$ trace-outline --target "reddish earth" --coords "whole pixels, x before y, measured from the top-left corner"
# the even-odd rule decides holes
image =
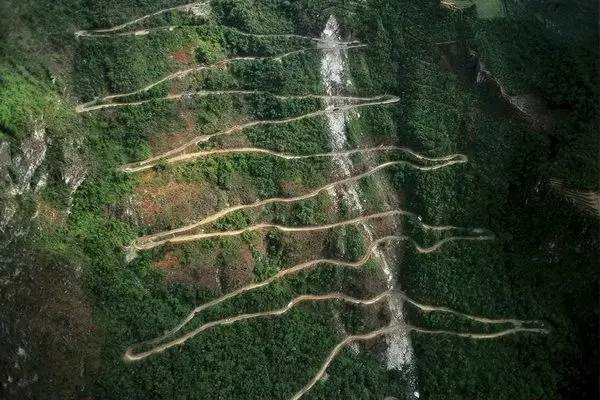
[[[315,231],[313,232],[307,232],[285,233],[282,240],[284,259],[285,257],[285,265],[289,266],[308,260],[323,257],[326,242],[330,235],[331,231]]]
[[[165,273],[164,277],[167,281],[199,286],[217,293],[221,292],[218,270],[214,264],[214,260],[210,262],[206,260],[201,261],[196,265],[182,265],[176,253],[169,252],[160,260],[155,262],[154,266]]]
[[[147,198],[142,200],[137,204],[142,211],[142,220],[146,221],[157,215],[161,213],[162,209],[160,204],[152,199]]]
[[[181,49],[171,54],[171,58],[183,64],[189,64],[193,61],[193,57],[192,52],[188,49]]]
[[[211,290],[215,292],[221,292],[221,285],[220,283],[218,269],[213,266],[209,266],[209,267],[196,271],[198,284],[202,287]]]
[[[171,254],[167,254],[164,258],[156,262],[155,261],[155,266],[161,269],[173,269],[178,266],[179,266],[179,261],[177,257],[175,255]]]
[[[38,211],[39,220],[43,223],[47,223],[52,226],[62,225],[66,219],[66,215],[60,210],[41,200],[38,204],[37,213]]]
[[[158,174],[155,170],[151,169],[147,170],[140,173],[139,178],[141,183],[144,184],[150,183],[158,177]]]
[[[158,154],[163,153],[181,145],[182,145],[198,135],[197,126],[196,115],[189,110],[183,110],[178,114],[185,126],[181,131],[166,133],[160,132],[152,136],[149,140],[149,145],[153,154]]]
[[[251,249],[249,247],[245,247],[243,251],[242,252],[242,258],[244,262],[244,263],[248,264],[253,263],[253,257]]]
[[[236,262],[223,267],[222,271],[223,275],[223,279],[228,291],[244,286],[250,283],[254,280],[254,262],[251,251],[245,244],[239,258]]]
[[[157,175],[148,174],[144,179],[150,179],[143,184],[138,185],[135,191],[133,203],[141,220],[144,224],[160,228],[188,224],[215,210],[217,205],[217,197],[216,192],[206,185],[171,181],[165,183],[152,178]]]

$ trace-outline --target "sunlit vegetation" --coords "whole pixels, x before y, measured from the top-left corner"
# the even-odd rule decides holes
[[[318,36],[330,14],[336,14],[346,36],[369,46],[348,51],[353,95],[391,94],[401,98],[394,106],[360,109],[361,117],[348,119],[349,141],[353,147],[394,142],[431,156],[465,152],[470,162],[424,175],[399,165],[358,184],[370,212],[382,210],[381,191],[392,192],[400,205],[431,223],[486,227],[495,233],[495,241],[449,244],[439,253],[418,254],[411,245],[400,245],[395,264],[401,288],[413,298],[474,314],[542,320],[551,334],[483,341],[414,333],[416,383],[423,399],[512,399],[594,397],[597,376],[598,218],[567,202],[551,183],[557,179],[572,191],[598,191],[598,61],[597,43],[563,41],[552,23],[536,18],[531,7],[508,1],[505,18],[482,19],[470,2],[450,2],[456,7],[444,8],[438,2],[370,0],[362,2],[215,0],[208,18],[177,12],[163,13],[131,28],[179,26],[143,36],[75,37],[77,29],[103,29],[174,4],[167,0],[90,2],[23,1],[4,13],[7,27],[0,54],[0,139],[16,149],[41,114],[51,140],[47,161],[49,185],[26,200],[33,214],[39,201],[64,213],[59,223],[29,234],[27,257],[52,266],[62,283],[84,307],[74,317],[95,328],[77,332],[78,350],[66,345],[65,365],[73,367],[72,385],[60,368],[32,392],[61,394],[61,398],[142,399],[204,398],[286,399],[310,379],[341,335],[335,317],[348,332],[365,332],[382,325],[386,311],[327,302],[305,304],[278,318],[266,318],[216,328],[180,346],[136,363],[123,363],[123,354],[130,344],[156,337],[179,323],[194,307],[245,284],[265,280],[288,266],[319,256],[351,261],[363,257],[368,244],[361,227],[351,226],[301,237],[274,230],[153,248],[127,263],[124,250],[136,237],[189,223],[229,205],[306,191],[330,181],[336,168],[329,159],[291,161],[250,154],[209,157],[175,165],[160,162],[145,174],[124,174],[119,167],[165,150],[201,134],[210,134],[249,120],[286,118],[322,108],[320,100],[280,100],[271,95],[186,97],[179,101],[162,101],[159,97],[188,91],[234,89],[267,91],[279,94],[322,93],[319,51],[305,51],[285,58],[241,61],[177,78],[118,100],[149,103],[76,114],[75,105],[106,96],[137,91],[172,73],[241,56],[271,57],[317,45],[297,37],[254,37],[244,33]],[[376,282],[378,265],[371,260],[360,270],[349,271],[325,265],[225,302],[199,316],[187,330],[213,319],[284,306],[297,295],[345,290],[356,297],[369,291],[363,282]],[[407,397],[408,375],[385,367],[381,342],[342,352],[306,399]],[[321,117],[282,125],[260,126],[194,146],[193,150],[248,145],[295,154],[330,152],[326,120]],[[333,199],[324,195],[290,205],[233,213],[210,226],[221,231],[239,229],[264,220],[286,225],[313,225],[349,218],[356,212],[341,206],[333,213]],[[544,99],[557,121],[550,131],[537,130],[494,91],[477,85],[475,56],[513,96],[532,93]],[[81,137],[90,173],[70,203],[62,178],[61,143]],[[424,328],[487,332],[488,328],[439,313],[425,314],[407,305],[407,320]],[[438,43],[456,41],[469,50],[456,69],[443,60]],[[440,239],[406,222],[400,229],[426,245]],[[52,367],[56,353],[40,354],[40,363]],[[55,293],[40,285],[32,292],[43,299]],[[86,354],[83,373],[75,356],[76,351]],[[188,198],[178,191],[195,187]],[[149,198],[153,189],[164,197]]]

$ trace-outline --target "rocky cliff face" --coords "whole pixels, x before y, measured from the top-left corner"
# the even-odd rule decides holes
[[[35,217],[35,212],[29,207],[23,207],[23,199],[37,194],[48,184],[48,168],[47,153],[50,142],[42,123],[34,126],[30,135],[26,137],[16,149],[12,148],[8,141],[0,142],[0,182],[3,189],[0,195],[0,231],[5,231],[11,226],[13,227],[19,218],[30,219]],[[61,149],[63,161],[58,169],[67,193],[67,207],[65,211],[68,212],[71,205],[74,194],[84,181],[88,172],[88,167],[81,154],[82,150],[82,143],[72,140],[64,143],[56,143]],[[17,231],[26,229],[25,223]]]
[[[44,187],[47,181],[47,173],[43,164],[46,157],[47,147],[47,139],[45,130],[42,124],[37,124],[29,136],[24,139],[15,152],[7,141],[0,143],[0,179],[3,189],[0,199],[0,231],[4,231],[13,224],[18,217],[19,211],[23,211],[20,206],[20,198],[24,195],[37,192]],[[22,228],[16,230],[16,234],[22,233]]]
[[[75,192],[86,178],[88,167],[82,155],[82,143],[75,141],[53,141],[49,138],[43,123],[35,123],[20,144],[12,145],[7,141],[0,141],[0,304],[0,355],[0,398],[14,399],[33,398],[74,398],[84,385],[84,372],[93,367],[93,360],[97,357],[98,341],[90,307],[80,284],[79,266],[57,261],[36,248],[37,217],[43,204],[40,194],[47,185],[52,185],[51,189],[65,195],[66,203],[56,207],[56,212],[64,215],[68,212]],[[48,179],[51,171],[54,179]]]

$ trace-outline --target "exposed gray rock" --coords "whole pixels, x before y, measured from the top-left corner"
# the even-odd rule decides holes
[[[63,147],[64,167],[62,171],[62,175],[63,181],[69,190],[69,207],[71,204],[73,195],[83,182],[87,176],[88,171],[88,167],[84,159],[81,154],[81,143],[69,142]]]
[[[0,142],[0,182],[4,189],[0,195],[0,231],[6,230],[18,216],[19,209],[18,196],[26,193],[40,191],[47,183],[47,173],[40,168],[45,160],[47,149],[47,143],[45,129],[41,124],[36,124],[30,136],[23,140],[16,155],[12,155],[9,142]],[[13,231],[13,237],[25,232],[21,230]],[[35,179],[36,175],[40,177]]]
[[[10,225],[14,218],[17,211],[17,206],[15,200],[12,198],[4,198],[3,201],[2,207],[0,210],[0,231],[4,231],[5,228]]]
[[[15,195],[22,194],[31,190],[32,179],[36,171],[45,159],[47,148],[45,129],[41,126],[36,126],[31,135],[24,140],[20,147],[20,152],[13,158],[12,168],[15,178],[14,185],[11,192]]]

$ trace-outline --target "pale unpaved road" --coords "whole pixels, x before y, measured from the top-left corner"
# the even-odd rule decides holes
[[[222,231],[181,235],[155,242],[149,242],[142,244],[136,242],[135,247],[138,250],[147,250],[168,243],[174,244],[192,241],[234,236],[238,236],[248,232],[259,231],[269,229],[274,229],[283,232],[312,232],[332,229],[364,222],[393,216],[404,215],[414,216],[414,214],[403,210],[397,209],[378,213],[371,214],[329,224],[306,226],[290,226],[268,223],[262,223],[249,226],[245,228],[236,230]]]
[[[336,345],[313,378],[299,391],[289,398],[292,400],[298,400],[311,389],[321,378],[331,363],[343,348],[352,343],[370,340],[383,336],[390,333],[399,328],[394,325],[390,325],[365,334],[357,335],[349,335]],[[405,329],[412,332],[436,335],[447,335],[480,340],[492,339],[523,332],[543,334],[549,333],[548,330],[541,328],[527,328],[517,327],[508,329],[493,333],[477,333],[459,332],[440,330],[431,330],[417,327],[410,325],[406,325]]]
[[[329,109],[329,108],[319,110],[291,117],[279,119],[274,119],[256,120],[241,124],[207,135],[200,135],[177,147],[140,161],[124,165],[120,168],[124,172],[135,172],[150,168],[160,162],[168,162],[169,159],[184,152],[189,148],[197,145],[201,143],[205,143],[217,137],[231,134],[245,130],[256,126],[277,125],[290,123],[326,115],[340,111],[372,106],[386,105],[395,103],[399,100],[395,97],[383,96],[379,96],[372,98],[357,98],[363,100],[355,104],[346,105],[342,107]],[[198,153],[189,153],[193,155]],[[427,160],[424,156],[422,159]]]
[[[176,326],[161,337],[137,344],[136,346],[145,345],[150,345],[162,342],[177,333],[184,327],[199,313],[203,311],[242,294],[260,288],[265,287],[276,281],[315,267],[321,264],[329,264],[337,267],[352,268],[359,268],[366,264],[371,258],[374,252],[380,245],[398,242],[408,241],[413,245],[418,253],[425,254],[431,253],[439,250],[447,243],[455,241],[480,241],[491,240],[495,237],[490,233],[482,234],[480,229],[471,229],[472,235],[457,235],[445,238],[428,247],[422,247],[410,237],[403,235],[392,235],[381,238],[372,242],[361,259],[354,261],[346,261],[326,258],[310,260],[284,269],[267,279],[260,282],[252,283],[196,307]],[[411,303],[425,312],[435,311],[427,306],[411,300]],[[439,230],[450,230],[450,227],[435,227]],[[453,313],[451,309],[444,308],[443,312]],[[482,322],[490,322],[488,321],[480,321],[482,317],[476,320]]]
[[[324,192],[339,185],[350,183],[371,175],[381,170],[392,166],[403,165],[407,165],[413,168],[421,170],[432,170],[442,168],[451,165],[466,162],[466,157],[462,155],[447,156],[447,160],[440,164],[426,167],[416,165],[406,161],[395,161],[384,163],[370,169],[363,173],[329,183],[308,193],[302,195],[282,198],[278,197],[270,198],[252,203],[232,206],[212,214],[195,223],[170,230],[140,237],[134,240],[130,246],[131,250],[144,250],[153,248],[161,245],[165,243],[170,239],[189,231],[216,221],[221,218],[236,211],[254,209],[270,204],[280,204],[291,203],[315,197]],[[432,227],[419,221],[419,216],[408,211],[402,211],[408,216],[417,220],[419,225],[425,229],[432,229]]]
[[[189,68],[177,71],[167,75],[160,79],[134,91],[108,95],[76,106],[75,110],[79,113],[88,112],[103,108],[116,107],[126,105],[138,104],[139,103],[115,102],[112,101],[148,92],[158,85],[177,79],[181,79],[191,74],[206,70],[213,70],[221,68],[234,63],[246,61],[264,61],[268,60],[281,61],[286,58],[297,54],[301,54],[310,51],[320,50],[323,48],[317,47],[307,47],[272,56],[243,56],[224,59],[212,64],[206,65],[199,65]],[[346,49],[354,49],[367,47],[361,44],[347,45]]]
[[[293,299],[284,307],[279,309],[262,312],[243,314],[207,323],[178,338],[159,345],[149,350],[135,354],[131,347],[127,350],[124,356],[124,361],[137,361],[175,346],[181,345],[201,332],[219,326],[232,324],[236,322],[263,317],[276,316],[284,315],[297,305],[304,302],[315,301],[340,300],[347,303],[354,304],[361,304],[365,305],[377,303],[389,295],[389,292],[382,293],[371,299],[357,299],[338,292],[319,295],[302,295]]]
[[[186,98],[199,97],[229,95],[234,95],[247,96],[259,94],[268,95],[280,100],[298,100],[311,98],[316,99],[337,99],[351,101],[367,101],[370,97],[348,96],[333,96],[318,94],[288,95],[282,95],[268,91],[254,90],[200,90],[196,91],[189,91],[172,94],[165,96],[129,102],[118,102],[92,105],[98,101],[96,100],[76,106],[75,111],[79,113],[87,112],[109,108],[132,106],[137,106],[156,101],[174,101]],[[394,97],[392,96],[378,96],[371,99],[375,100],[385,97]],[[387,102],[392,103],[399,100]]]
[[[188,340],[209,329],[251,319],[284,315],[297,305],[304,302],[310,302],[336,300],[358,305],[368,305],[377,303],[389,297],[393,292],[389,290],[369,299],[357,299],[338,292],[319,295],[302,295],[293,299],[283,308],[261,312],[242,314],[206,323],[191,331],[175,339],[159,344],[146,351],[136,352],[134,348],[143,344],[134,345],[128,348],[123,356],[124,360],[129,362],[138,361],[176,346],[182,345]],[[444,307],[440,307],[422,304],[410,299],[403,292],[402,294],[410,303],[427,312],[435,311],[454,314],[486,324],[513,324],[512,328],[490,333],[483,333],[463,332],[444,330],[433,330],[410,325],[403,327],[407,331],[424,334],[439,335],[446,335],[479,340],[488,340],[523,332],[542,334],[550,333],[546,328],[532,328],[522,327],[524,323],[539,323],[539,321],[528,321],[513,319],[494,319],[466,314]],[[400,328],[393,323],[385,327],[364,334],[348,335],[333,348],[317,372],[306,385],[293,395],[290,399],[299,399],[310,390],[321,378],[329,366],[344,347],[355,342],[375,339],[390,333]]]
[[[143,37],[156,32],[172,32],[178,29],[194,28],[202,25],[163,25],[152,27],[144,28],[128,31],[121,32],[117,31],[108,33],[102,33],[92,30],[81,30],[74,33],[77,38],[83,38],[87,37],[96,38],[132,37]],[[259,34],[243,31],[233,27],[220,25],[220,28],[232,31],[241,36],[248,36],[257,38],[274,39],[296,39],[318,43],[316,45],[324,45],[325,41],[320,38],[297,34],[284,33],[274,34]],[[342,46],[349,46],[361,43],[360,41],[352,40],[350,41],[338,41],[333,43]],[[330,44],[333,42],[326,42]]]
[[[370,299],[357,299],[342,293],[336,292],[318,295],[301,295],[291,300],[285,307],[277,309],[260,312],[242,314],[206,323],[179,337],[156,345],[147,351],[136,352],[135,348],[151,342],[139,343],[128,348],[123,357],[125,361],[138,361],[176,346],[180,346],[200,333],[213,328],[251,319],[284,315],[297,305],[304,302],[339,300],[350,304],[363,305],[375,304],[391,295],[392,291],[388,290]],[[548,333],[545,328],[525,328],[521,326],[526,323],[540,323],[536,321],[530,321],[511,319],[494,319],[466,314],[443,307],[421,304],[412,300],[413,305],[424,308],[428,312],[435,311],[457,315],[486,324],[513,324],[513,328],[491,333],[466,333],[444,330],[431,330],[414,326],[409,326],[410,330],[421,333],[436,334],[444,334],[477,339],[491,339],[518,332],[529,332]],[[402,297],[408,298],[403,292]]]
[[[230,148],[205,150],[192,153],[187,153],[177,156],[161,159],[160,162],[164,162],[169,164],[173,164],[198,158],[213,156],[237,154],[263,154],[287,160],[296,160],[316,158],[333,158],[341,156],[348,156],[358,154],[364,154],[380,152],[400,151],[407,152],[410,150],[400,146],[376,146],[378,147],[361,148],[344,151],[311,154],[307,155],[299,155],[277,152],[269,149],[253,147]],[[128,164],[121,167],[120,170],[127,173],[141,172],[150,169],[157,164],[147,164],[136,166],[133,164]]]
[[[459,154],[436,158],[422,156],[407,148],[392,146],[299,156],[280,153],[265,149],[246,147],[234,149],[208,150],[185,154],[188,148],[217,136],[232,133],[257,125],[286,123],[366,106],[390,104],[400,100],[394,96],[382,96],[370,98],[346,96],[330,96],[313,94],[293,96],[279,95],[262,91],[239,90],[199,91],[174,94],[158,98],[129,102],[114,102],[117,100],[147,92],[158,85],[203,70],[218,68],[236,62],[271,59],[280,60],[295,54],[317,49],[325,49],[330,43],[318,38],[292,34],[258,35],[238,31],[245,36],[293,38],[317,42],[318,46],[300,49],[269,57],[233,57],[212,65],[198,66],[170,74],[140,89],[128,93],[112,94],[77,106],[76,111],[80,113],[115,107],[135,106],[158,100],[178,100],[194,96],[270,94],[281,100],[293,99],[316,98],[328,101],[340,100],[359,103],[335,107],[287,119],[255,121],[239,125],[212,135],[199,136],[182,146],[146,160],[123,166],[121,170],[128,173],[141,171],[151,168],[159,162],[175,163],[213,155],[253,153],[264,154],[285,159],[304,159],[312,157],[339,157],[353,154],[395,150],[407,153],[422,161],[434,162],[439,164],[423,166],[406,161],[394,161],[379,165],[362,174],[333,182],[304,195],[287,198],[272,198],[249,204],[230,207],[213,214],[196,223],[169,231],[139,238],[132,244],[133,248],[140,250],[152,248],[168,242],[173,243],[217,237],[240,235],[245,232],[270,228],[286,232],[307,232],[328,229],[401,214],[416,219],[423,228],[438,231],[464,229],[452,226],[431,226],[420,222],[420,218],[411,212],[400,210],[393,210],[359,217],[326,225],[295,227],[264,223],[233,231],[187,234],[188,231],[213,222],[234,211],[258,207],[273,203],[285,203],[307,199],[336,186],[355,181],[390,166],[404,164],[420,170],[432,170],[468,161],[465,155]],[[365,305],[378,303],[393,293],[389,290],[369,299],[357,299],[338,292],[316,295],[302,295],[293,299],[283,308],[261,312],[241,314],[207,323],[177,338],[169,340],[182,329],[200,312],[243,293],[268,285],[278,279],[321,264],[353,268],[359,268],[367,262],[380,244],[396,241],[410,241],[419,253],[428,253],[439,250],[446,243],[459,240],[491,240],[494,236],[480,229],[470,229],[471,235],[456,235],[445,238],[428,247],[420,247],[412,238],[405,236],[388,236],[372,242],[364,256],[358,261],[350,262],[328,259],[311,260],[281,271],[264,281],[248,285],[197,307],[175,328],[158,338],[130,346],[124,356],[125,361],[138,361],[184,343],[198,334],[212,328],[263,317],[283,316],[300,303],[322,301],[342,301],[349,304]],[[410,298],[405,293],[394,291],[399,296],[422,312],[436,312],[449,313],[484,324],[512,324],[513,328],[491,333],[477,333],[427,329],[410,325],[403,326],[405,330],[423,334],[446,335],[475,339],[492,339],[521,332],[548,333],[545,328],[525,328],[522,324],[538,322],[520,320],[512,318],[498,319],[466,314],[449,308],[424,304]],[[173,31],[181,26],[164,26],[126,31],[130,27],[158,15],[174,11],[189,12],[206,17],[210,12],[210,1],[192,3],[163,9],[107,29],[83,30],[74,33],[78,37],[144,36],[154,31]],[[365,334],[348,335],[332,349],[317,372],[306,385],[292,396],[291,400],[297,400],[313,388],[342,349],[353,343],[375,339],[391,333],[400,328],[394,323]],[[355,41],[334,43],[336,48],[342,45],[348,48],[359,48],[365,46]],[[136,353],[135,349],[144,346],[154,346],[147,350]]]
[[[312,388],[322,377],[329,366],[342,349],[353,343],[375,339],[390,333],[399,328],[396,325],[392,324],[387,326],[365,334],[355,335],[349,335],[336,345],[327,357],[318,371],[305,386],[292,396],[291,395],[290,400],[296,400],[301,398],[305,394],[312,389]]]
[[[126,28],[144,21],[155,16],[174,11],[189,12],[199,13],[203,9],[208,9],[210,2],[206,1],[207,2],[195,2],[177,6],[162,9],[131,20],[119,25],[108,28],[91,30],[81,30],[74,33],[76,37],[105,36],[108,34],[113,34]],[[135,35],[136,33],[141,31],[135,31],[130,34]]]
[[[129,27],[140,23],[158,15],[176,11],[188,13],[192,13],[197,16],[207,17],[211,14],[210,1],[196,2],[165,8],[128,21],[122,24],[107,28],[100,29],[80,30],[73,34],[78,38],[106,38],[123,36],[142,37],[157,31],[164,31],[171,32],[179,28],[190,27],[190,25],[169,25],[154,27],[136,29],[128,31],[122,31]],[[320,44],[324,42],[321,38],[289,33],[285,34],[258,34],[242,31],[234,27],[221,26],[228,30],[235,31],[238,35],[250,36],[258,38],[282,38],[306,40],[316,42]],[[358,41],[350,41],[346,42],[339,42],[340,45],[351,45],[359,43]]]

